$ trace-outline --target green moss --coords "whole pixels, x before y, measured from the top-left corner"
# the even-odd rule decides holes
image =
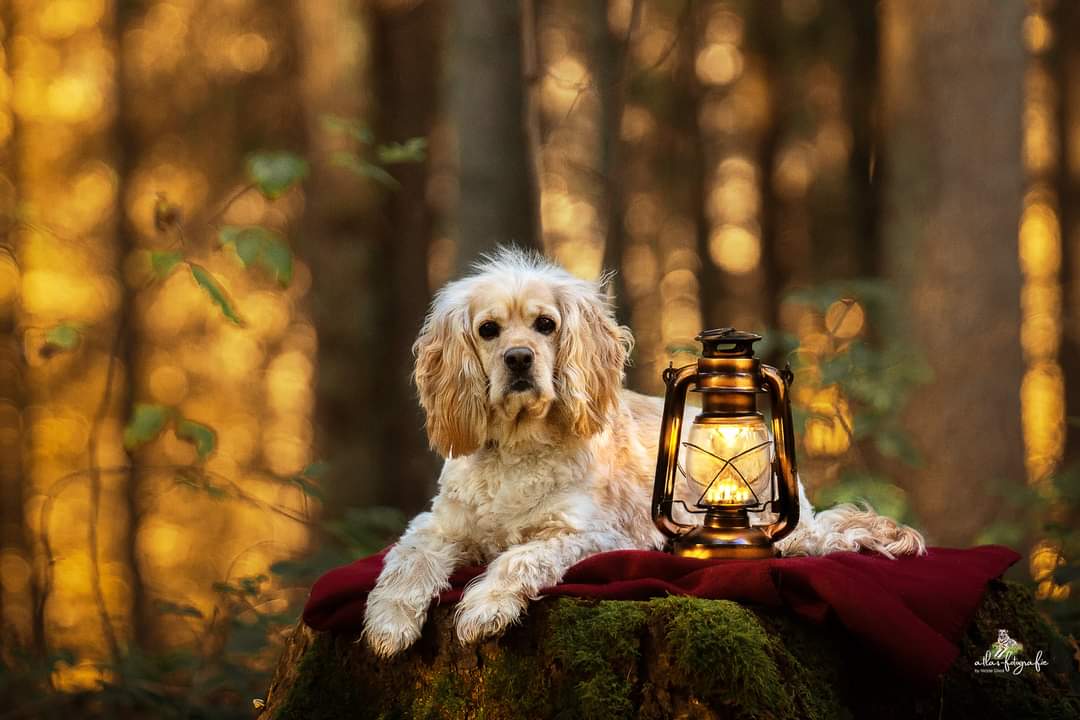
[[[498,647],[486,658],[480,675],[480,701],[475,714],[476,720],[514,720],[518,718],[537,718],[550,716],[549,698],[550,675],[541,668],[534,653],[527,654],[515,652],[511,649]]]
[[[358,717],[352,709],[359,700],[356,680],[348,675],[347,664],[337,651],[333,638],[320,634],[301,657],[295,681],[289,689],[288,694],[276,716],[276,720],[333,720]],[[325,702],[328,697],[335,698],[333,703]]]
[[[760,717],[775,720],[825,720],[872,717],[882,720],[917,718],[1080,718],[1080,681],[1067,642],[1038,612],[1028,589],[1015,585],[993,582],[964,640],[960,658],[941,684],[920,687],[897,673],[881,656],[835,623],[818,625],[801,620],[783,609],[749,608],[727,601],[671,597],[644,602],[549,599],[532,606],[528,620],[496,641],[465,649],[453,637],[452,610],[439,607],[419,644],[391,661],[380,660],[352,641],[314,634],[286,660],[297,677],[273,696],[282,699],[273,716],[285,720],[339,720],[361,718],[384,720],[486,720],[628,718],[656,720],[673,717],[732,718]],[[1000,627],[1025,645],[1025,653],[1042,650],[1050,666],[1017,676],[974,673],[973,663],[995,641]]]
[[[837,687],[843,684],[839,676],[845,665],[841,659],[842,654],[820,626],[813,626],[793,619],[787,612],[757,616],[769,636],[767,651],[774,661],[783,683],[781,690],[791,698],[795,717],[807,720],[841,720],[852,716],[851,712],[843,706],[837,692]]]
[[[445,667],[433,674],[428,682],[424,683],[427,687],[425,692],[418,693],[414,699],[409,717],[413,720],[456,720],[467,716],[467,711],[472,704],[469,689],[470,683],[466,683],[463,677],[451,667]]]
[[[584,720],[633,717],[635,710],[632,694],[636,682],[637,666],[641,650],[641,635],[648,619],[642,603],[611,601],[604,601],[594,604],[564,599],[555,605],[551,614],[548,647],[553,658],[562,665],[572,680],[566,684],[574,692],[562,701],[574,715]]]
[[[694,692],[703,700],[735,705],[747,716],[792,716],[794,708],[771,652],[773,643],[753,612],[734,602],[671,596],[650,601],[650,606],[664,621],[667,646],[675,667],[688,679]]]

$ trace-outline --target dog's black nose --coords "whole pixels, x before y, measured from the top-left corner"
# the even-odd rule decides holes
[[[512,371],[516,373],[520,373],[530,369],[533,362],[534,355],[531,349],[524,347],[514,347],[507,350],[504,354],[504,361],[507,367]]]

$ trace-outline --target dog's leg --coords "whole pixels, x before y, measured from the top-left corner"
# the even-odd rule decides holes
[[[615,532],[570,532],[547,538],[528,542],[508,549],[491,562],[486,572],[468,586],[456,612],[456,632],[460,641],[467,644],[502,633],[508,626],[518,620],[527,606],[528,600],[537,598],[541,589],[556,584],[570,567],[591,554],[611,550],[632,548],[633,544],[627,537]]]
[[[870,550],[891,558],[900,555],[921,555],[926,553],[925,541],[919,532],[890,518],[878,514],[868,506],[861,508],[852,504],[842,504],[820,512],[815,512],[800,484],[800,522],[792,533],[777,544],[784,556],[801,555],[825,555],[833,552]]]
[[[409,647],[419,637],[431,600],[440,592],[449,587],[448,578],[462,556],[461,547],[439,531],[432,512],[419,514],[412,522],[400,540],[386,555],[383,569],[367,599],[362,637],[377,655],[389,657]]]

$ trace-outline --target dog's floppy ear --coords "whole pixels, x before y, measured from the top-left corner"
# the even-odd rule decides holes
[[[457,302],[447,293],[438,295],[413,347],[415,359],[414,380],[418,388],[420,401],[426,415],[426,429],[431,447],[443,457],[456,457],[471,454],[485,441],[487,418],[487,379],[472,342],[467,300]]]
[[[608,301],[597,286],[583,282],[576,282],[560,288],[559,302],[562,319],[556,363],[556,393],[574,433],[581,437],[590,437],[604,428],[609,413],[617,401],[624,375],[624,367],[634,340],[628,328],[615,323]]]

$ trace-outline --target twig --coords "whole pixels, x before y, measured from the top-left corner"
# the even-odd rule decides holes
[[[68,485],[79,478],[115,474],[128,473],[134,469],[134,465],[124,465],[104,467],[92,467],[72,472],[56,480],[49,488],[38,512],[38,523],[43,552],[46,560],[42,587],[34,611],[35,621],[43,621],[45,602],[51,593],[53,582],[53,573],[56,560],[52,547],[49,529],[49,522],[55,502]],[[244,501],[262,510],[272,512],[295,522],[311,527],[320,527],[308,517],[298,515],[281,506],[265,502],[245,492],[234,482],[219,474],[203,469],[202,473],[225,482],[235,491],[237,499]],[[191,468],[186,465],[171,464],[173,465],[146,465],[140,466],[142,470],[151,472],[174,471]]]
[[[88,540],[91,563],[92,586],[102,628],[113,662],[119,662],[119,647],[114,628],[109,617],[101,582],[100,563],[98,555],[98,519],[100,508],[101,484],[102,474],[97,464],[101,429],[108,415],[116,366],[122,345],[125,328],[125,314],[121,313],[117,326],[106,369],[106,380],[100,403],[88,436],[88,466],[90,497],[90,514],[88,524]]]
[[[232,194],[222,205],[217,211],[206,220],[205,225],[212,228],[216,226],[216,222],[222,218],[238,199],[257,187],[256,183],[252,182],[242,187]]]
[[[844,303],[844,310],[840,314],[833,324],[833,327],[827,329],[831,339],[836,340],[836,332],[839,330],[847,316],[856,303],[855,299],[845,299],[840,300]]]
[[[854,435],[853,429],[845,419],[839,407],[837,407],[835,417],[839,421],[849,440],[849,451],[853,453],[858,463],[865,469],[869,469],[870,465],[864,456],[860,447]]]

